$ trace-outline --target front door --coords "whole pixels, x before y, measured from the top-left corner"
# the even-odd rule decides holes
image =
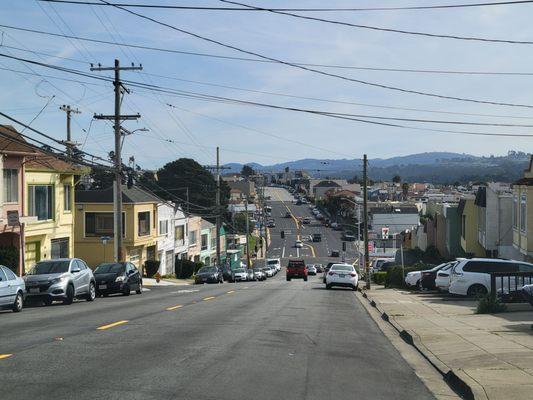
[[[41,241],[35,241],[33,242],[27,242],[25,246],[25,272],[28,272],[40,259],[40,251]]]

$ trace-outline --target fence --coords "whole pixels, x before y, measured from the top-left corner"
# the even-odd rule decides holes
[[[507,296],[512,298],[517,297],[522,297],[520,291],[523,286],[529,284],[533,284],[533,272],[500,272],[496,273],[491,273],[490,282],[491,280],[491,295],[494,300],[499,293],[503,297]]]

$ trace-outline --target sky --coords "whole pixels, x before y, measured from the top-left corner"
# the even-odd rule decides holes
[[[533,134],[530,127],[473,126],[372,119],[407,126],[403,128],[370,124],[284,110],[179,96],[175,91],[179,90],[288,107],[380,117],[485,123],[533,125],[532,108],[478,104],[393,91],[322,75],[281,64],[243,61],[135,49],[113,44],[100,44],[24,32],[0,26],[0,54],[33,60],[109,78],[110,72],[90,72],[90,63],[111,66],[117,57],[123,65],[142,64],[143,71],[121,71],[122,79],[164,87],[175,92],[169,94],[135,87],[123,98],[122,113],[141,114],[141,119],[122,123],[130,131],[147,128],[125,138],[123,160],[133,156],[141,167],[152,170],[180,157],[193,158],[202,164],[215,164],[215,148],[219,145],[221,162],[255,162],[265,165],[306,158],[361,158],[365,152],[370,159],[434,151],[448,151],[478,155],[504,155],[510,149],[532,152],[533,137],[490,137],[431,131],[427,129],[510,134]],[[399,34],[323,23],[264,12],[181,10],[129,8],[150,18],[239,48],[289,62],[365,67],[461,71],[532,72],[530,76],[413,73],[315,67],[321,70],[356,79],[423,92],[506,103],[533,105],[533,45],[477,42]],[[113,114],[113,84],[0,56],[0,111],[58,139],[66,138],[66,115],[58,108],[65,103],[82,112],[73,116],[72,138],[89,153],[104,157],[114,148],[112,123],[93,119],[94,114]],[[60,4],[29,0],[1,0],[0,5],[0,24],[122,43],[235,57],[250,56],[191,36],[109,6]],[[431,10],[298,13],[364,25],[441,34],[533,41],[533,4]],[[246,3],[264,7],[378,7],[472,3],[468,0],[405,0],[251,1]],[[124,2],[152,4],[226,6],[215,0],[133,0]],[[0,123],[10,122],[0,116]],[[28,136],[39,137],[28,130]]]

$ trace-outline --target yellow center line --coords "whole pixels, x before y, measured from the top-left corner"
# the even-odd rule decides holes
[[[98,327],[97,330],[106,330],[120,325],[125,324],[130,321],[126,320],[122,320],[110,324]]]
[[[167,311],[171,311],[184,307],[181,305],[177,305],[170,307],[166,308]]]
[[[216,296],[213,296],[209,297],[203,298],[204,301],[208,301],[216,298]]]
[[[233,290],[231,290],[227,292],[227,294],[231,294],[236,292]]]
[[[3,359],[5,359],[10,357],[14,354],[0,354],[0,360]]]
[[[300,231],[299,230],[299,222],[290,209],[281,198],[277,192],[276,193],[277,198],[278,196],[278,200],[282,202],[282,203],[290,214],[295,223],[297,231]],[[300,240],[300,236],[299,232],[297,232],[297,240]]]
[[[316,255],[315,250],[313,246],[309,244],[304,244],[304,245],[309,247],[311,250],[313,257],[314,258],[316,258]]]

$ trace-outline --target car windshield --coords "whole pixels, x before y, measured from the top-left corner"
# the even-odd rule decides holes
[[[198,270],[198,273],[215,273],[216,271],[216,267],[203,267]]]
[[[275,265],[277,264],[277,260],[268,260],[267,263],[269,265]]]
[[[353,271],[353,267],[348,265],[335,265],[331,267],[331,271]]]
[[[237,273],[241,273],[245,272],[245,269],[239,268],[240,269],[235,269],[234,272]]]
[[[94,272],[95,274],[112,273],[120,273],[124,272],[125,268],[124,265],[113,263],[108,263],[106,264],[101,264],[96,268]]]
[[[35,275],[50,274],[63,273],[68,272],[70,261],[66,260],[64,261],[43,261],[36,263],[27,275]]]

